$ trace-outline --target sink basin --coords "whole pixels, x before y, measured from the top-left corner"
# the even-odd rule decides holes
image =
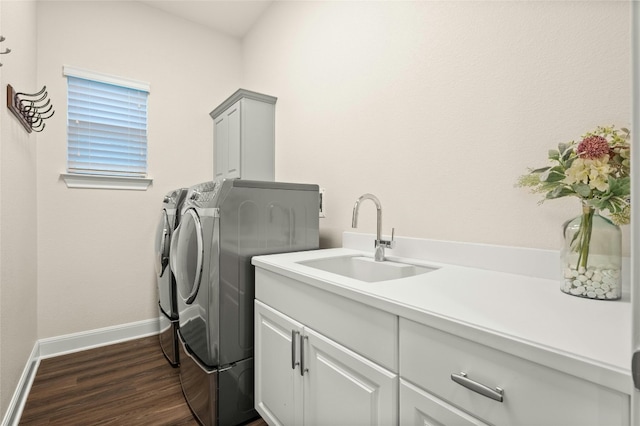
[[[369,282],[375,282],[391,280],[423,274],[438,269],[428,267],[390,261],[376,262],[372,258],[360,256],[343,256],[339,257],[302,261],[297,263],[327,272],[362,281]]]

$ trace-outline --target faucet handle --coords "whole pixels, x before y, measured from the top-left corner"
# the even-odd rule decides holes
[[[380,240],[380,245],[386,248],[391,248],[392,250],[395,246],[394,233],[395,235],[395,228],[392,228],[392,232],[391,239],[390,241],[384,240]]]

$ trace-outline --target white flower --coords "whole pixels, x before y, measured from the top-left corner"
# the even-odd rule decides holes
[[[587,184],[589,179],[589,171],[585,164],[586,159],[580,158],[576,158],[573,162],[570,168],[566,169],[566,177],[564,180],[564,182],[570,185],[574,183],[581,182]]]
[[[606,155],[596,159],[582,158],[576,158],[573,162],[570,168],[566,169],[566,177],[564,182],[570,185],[574,183],[581,182],[589,185],[590,188],[605,192],[608,188],[608,177],[611,171],[611,168],[608,163],[609,157],[610,156]]]

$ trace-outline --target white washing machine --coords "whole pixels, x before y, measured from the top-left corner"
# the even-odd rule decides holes
[[[160,345],[165,356],[171,365],[178,366],[179,362],[177,332],[179,325],[179,319],[176,295],[176,282],[174,274],[169,264],[171,241],[172,236],[180,221],[180,211],[187,192],[186,187],[169,192],[164,198],[156,235],[155,254],[155,260],[159,301],[158,305],[159,309],[160,332],[159,337]]]

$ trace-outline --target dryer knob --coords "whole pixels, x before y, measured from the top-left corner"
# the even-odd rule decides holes
[[[163,200],[163,204],[164,202],[165,204],[170,202],[171,200],[172,199],[168,196],[165,196]]]
[[[190,197],[190,200],[195,201],[199,199],[201,195],[200,192],[196,191],[193,191]]]

